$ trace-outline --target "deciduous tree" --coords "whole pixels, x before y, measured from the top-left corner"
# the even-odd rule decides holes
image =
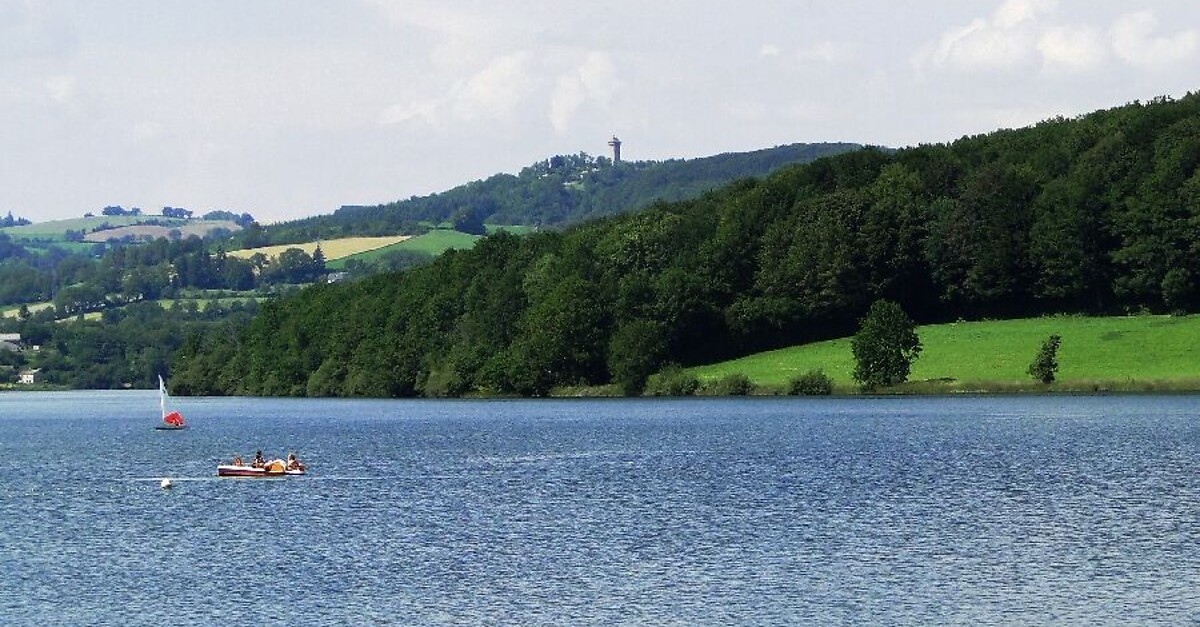
[[[906,381],[913,361],[919,356],[922,346],[915,329],[915,324],[898,304],[886,300],[880,300],[873,303],[852,341],[852,349],[856,364],[853,376],[865,389],[893,385]]]

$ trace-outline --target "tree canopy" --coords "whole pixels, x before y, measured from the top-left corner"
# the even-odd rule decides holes
[[[853,377],[866,389],[897,385],[906,381],[910,372],[912,362],[919,356],[922,346],[916,331],[916,325],[896,303],[886,300],[878,300],[872,305],[852,340],[852,349],[856,364]]]

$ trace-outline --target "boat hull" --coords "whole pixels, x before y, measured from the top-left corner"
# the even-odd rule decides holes
[[[171,431],[188,429],[186,425],[179,426],[169,425],[160,425],[155,427],[156,430]]]
[[[217,465],[217,476],[228,477],[256,477],[254,478],[269,477],[302,476],[306,473],[302,470],[288,470],[278,471],[265,468],[257,468],[250,466],[222,465]]]
[[[260,477],[267,475],[264,469],[247,466],[219,465],[217,468],[217,476],[240,477]]]

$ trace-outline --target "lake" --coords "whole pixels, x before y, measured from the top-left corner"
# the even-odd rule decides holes
[[[464,401],[171,398],[190,423],[184,432],[155,432],[159,400],[153,391],[0,394],[0,623],[21,625],[696,624],[1184,624],[1200,619],[1200,396]],[[215,465],[259,449],[271,457],[294,451],[309,464],[309,476],[280,479],[216,478]],[[159,488],[162,477],[173,478],[174,489]]]

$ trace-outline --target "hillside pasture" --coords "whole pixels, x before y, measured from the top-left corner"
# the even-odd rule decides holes
[[[10,306],[0,310],[0,318],[18,318],[20,310],[20,305]],[[26,305],[29,312],[33,314],[52,307],[54,303],[48,302],[43,302],[39,303],[34,303]]]
[[[1045,339],[1053,333],[1062,336],[1057,382],[1065,388],[1099,387],[1114,388],[1140,381],[1138,388],[1154,387],[1147,382],[1200,384],[1200,315],[1180,316],[1141,315],[1118,317],[1057,316],[1003,321],[962,322],[919,327],[918,331],[924,349],[913,365],[910,381],[933,381],[961,390],[1032,384],[1032,379],[1026,371]],[[734,360],[688,369],[703,381],[715,380],[732,373],[742,373],[759,386],[784,386],[793,377],[820,368],[839,386],[852,386],[854,364],[849,337],[834,340],[769,351]]]
[[[112,227],[123,227],[143,223],[149,218],[168,219],[155,216],[96,216],[40,222],[26,225],[0,228],[0,232],[4,232],[14,239],[23,240],[64,240],[64,236],[67,231],[77,231],[90,232],[107,224]]]
[[[346,262],[353,259],[362,261],[366,263],[373,263],[390,252],[397,251],[411,251],[435,256],[451,249],[463,249],[471,247],[481,237],[456,231],[444,229],[436,229],[421,235],[411,237],[396,243],[340,258],[333,263],[328,264],[329,269],[341,269],[345,267]]]
[[[169,238],[172,231],[179,230],[181,237],[196,236],[203,237],[215,230],[222,229],[232,232],[241,230],[241,226],[232,221],[172,218],[155,215],[127,216],[103,216],[98,216],[56,220],[0,229],[14,239],[23,242],[40,242],[75,247],[80,250],[86,250],[93,244],[132,236],[134,240]],[[67,231],[84,232],[84,243],[68,242],[66,236]],[[146,224],[151,221],[161,224]]]
[[[177,231],[180,237],[185,238],[191,236],[204,237],[219,229],[234,232],[241,230],[241,226],[232,221],[194,220],[184,220],[163,219],[173,222],[169,225],[138,224],[91,232],[85,235],[84,241],[97,243],[129,237],[135,240],[151,240],[161,238],[170,238],[172,234]]]
[[[357,237],[323,240],[318,243],[327,261],[336,260],[403,242],[412,236],[398,235],[396,236],[368,237]],[[318,245],[317,241],[308,243],[279,245],[230,251],[226,254],[238,258],[247,259],[258,253],[265,255],[269,259],[274,259],[281,253],[288,249],[297,248],[310,255],[314,253]]]

